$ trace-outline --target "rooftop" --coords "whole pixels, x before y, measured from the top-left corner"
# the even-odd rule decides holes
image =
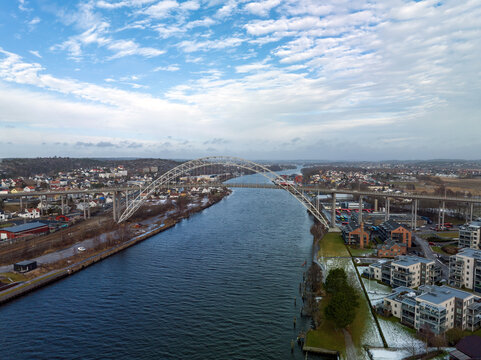
[[[398,256],[392,263],[393,265],[408,266],[414,265],[419,263],[423,263],[427,264],[434,263],[434,260],[432,260],[424,258],[417,256]]]
[[[48,226],[44,223],[40,222],[30,222],[32,223],[27,223],[15,226],[7,227],[0,229],[2,231],[6,231],[14,233],[30,230],[45,226]]]
[[[457,254],[456,255],[474,258],[479,259],[481,260],[481,250],[478,250],[470,248],[464,248]]]
[[[416,298],[419,300],[423,300],[435,304],[440,304],[445,302],[449,300],[454,297],[464,299],[471,297],[473,294],[460,290],[445,286],[436,286],[432,285],[430,286],[426,285],[419,288],[424,292]]]

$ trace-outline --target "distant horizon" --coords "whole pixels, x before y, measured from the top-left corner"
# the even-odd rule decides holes
[[[442,159],[443,158],[435,159],[397,159],[375,160],[344,160],[340,159],[336,160],[314,159],[261,159],[263,158],[254,159],[244,158],[247,160],[265,162],[308,162],[331,163],[341,162],[354,163],[368,163],[377,162],[381,163],[400,162],[406,163],[413,162],[411,163],[422,162],[481,162],[481,159],[448,159],[450,158]],[[104,161],[109,160],[136,160],[149,159],[160,160],[183,161],[187,161],[202,158],[207,156],[187,158],[150,157],[127,157],[123,156],[113,157],[85,156],[63,156],[53,155],[51,156],[18,157],[1,157],[0,160],[19,159],[30,159],[43,158],[41,159],[52,158],[88,159]],[[219,156],[230,156],[228,155],[209,155],[206,157]]]

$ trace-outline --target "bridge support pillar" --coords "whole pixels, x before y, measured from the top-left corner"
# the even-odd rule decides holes
[[[443,201],[442,204],[442,223],[444,227],[445,219],[445,201]]]
[[[362,196],[359,196],[359,214],[358,218],[359,224],[362,224],[363,222],[363,201]]]
[[[413,223],[414,227],[412,227],[412,229],[417,230],[417,218],[418,204],[418,200],[416,199],[414,199],[414,210]]]
[[[438,216],[438,226],[437,224],[438,231],[440,229],[441,225],[441,203],[439,203]]]
[[[378,212],[378,200],[376,197],[374,200],[374,212]]]
[[[90,196],[88,196],[87,207],[87,217],[89,220],[91,216],[90,201]]]
[[[61,214],[64,215],[65,215],[64,202],[64,196],[61,196]]]
[[[87,217],[86,201],[86,196],[84,193],[83,198],[83,213],[84,221]]]
[[[332,193],[332,197],[331,212],[331,226],[334,227],[335,227],[336,223],[336,193]]]
[[[391,198],[387,197],[385,199],[385,219],[386,221],[389,220],[390,216],[390,199]]]
[[[116,221],[117,221],[117,191],[114,191],[113,194],[113,220]]]
[[[23,208],[23,197],[20,197],[20,207],[19,212],[22,212]]]
[[[472,202],[470,205],[470,222],[474,221],[473,220],[473,215],[474,205]]]

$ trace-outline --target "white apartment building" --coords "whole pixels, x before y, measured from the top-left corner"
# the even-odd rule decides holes
[[[440,270],[433,259],[432,260],[416,256],[409,256],[399,256],[395,259],[391,261],[385,261],[372,264],[369,267],[369,272],[370,276],[392,287],[397,287],[401,286],[409,288],[415,288],[421,285],[428,285],[433,284],[440,280]]]
[[[454,327],[464,330],[474,331],[481,327],[481,297],[475,295],[464,291],[444,286],[425,285],[416,290],[404,287],[399,287],[393,290],[393,293],[385,297],[383,303],[383,308],[385,312],[400,319],[401,323],[405,324],[418,330],[423,328],[428,327],[436,334],[440,334]]]
[[[463,249],[457,254],[450,257],[449,272],[449,285],[456,287],[470,289],[475,291],[481,293],[481,250],[477,250],[469,248]]]
[[[460,227],[459,230],[459,237],[458,246],[461,248],[465,248],[480,249],[481,229],[481,221],[474,221],[470,223]]]

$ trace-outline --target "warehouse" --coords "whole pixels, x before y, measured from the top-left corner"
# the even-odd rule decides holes
[[[27,223],[16,226],[8,227],[0,229],[0,240],[12,239],[25,236],[32,235],[39,235],[44,234],[49,232],[49,226],[41,222],[34,222],[30,223]]]

